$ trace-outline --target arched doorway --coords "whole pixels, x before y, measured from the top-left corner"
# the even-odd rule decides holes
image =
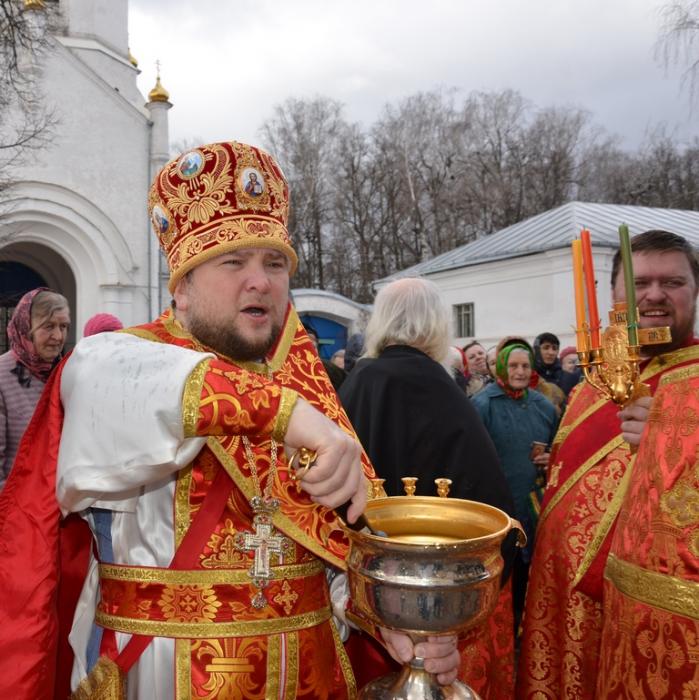
[[[39,286],[46,286],[62,294],[67,298],[71,311],[75,310],[76,300],[76,288],[75,277],[65,260],[53,250],[40,244],[24,242],[11,244],[0,249],[0,353],[8,350],[6,327],[14,307],[23,294]],[[70,329],[65,349],[74,347],[76,335],[74,325]]]
[[[26,292],[40,286],[47,286],[45,280],[30,267],[16,262],[8,262],[0,260],[0,354],[6,353],[9,348],[7,336],[7,325],[18,301]]]

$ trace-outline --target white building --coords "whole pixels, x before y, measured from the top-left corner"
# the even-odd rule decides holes
[[[302,321],[312,327],[318,333],[320,345],[319,349],[321,356],[325,359],[329,359],[335,351],[345,347],[347,339],[355,333],[363,333],[371,313],[371,306],[355,302],[339,294],[324,290],[299,288],[292,290],[291,294],[294,305]]]
[[[136,80],[139,71],[129,53],[127,25],[128,0],[60,0],[46,4],[59,7],[58,27],[50,35],[51,50],[40,65],[40,93],[59,120],[50,147],[31,153],[32,161],[8,174],[16,183],[0,202],[0,306],[8,307],[14,301],[7,298],[20,287],[24,292],[42,283],[63,293],[70,303],[74,323],[69,343],[80,338],[84,322],[96,312],[109,312],[119,317],[126,326],[143,322],[157,315],[169,297],[163,284],[156,238],[150,229],[147,208],[147,192],[154,173],[168,160],[168,95],[158,81],[146,100],[139,92]],[[37,0],[24,0],[25,10],[39,26],[45,21],[45,10]]]
[[[605,327],[611,305],[610,277],[613,257],[618,245],[618,226],[627,223],[631,236],[652,229],[662,229],[681,235],[699,249],[699,212],[624,205],[572,202],[513,225],[376,282],[377,289],[398,277],[425,277],[438,284],[446,303],[453,309],[455,342],[462,345],[475,338],[488,348],[506,335],[520,335],[532,339],[541,332],[550,331],[560,338],[562,346],[574,344],[575,312],[574,308],[571,242],[585,228],[590,229],[600,316]]]

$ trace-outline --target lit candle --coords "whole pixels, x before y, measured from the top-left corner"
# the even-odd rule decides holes
[[[585,285],[586,287],[589,318],[589,325],[591,337],[591,346],[594,350],[600,347],[600,321],[597,300],[594,268],[592,255],[590,233],[586,228],[581,231],[581,239]]]
[[[633,271],[631,247],[628,228],[624,223],[619,228],[620,250],[623,269],[626,295],[628,339],[629,345],[638,345],[638,340],[636,312],[635,281]]]
[[[580,352],[587,350],[587,339],[585,329],[585,313],[584,292],[583,269],[583,263],[581,242],[578,238],[572,241],[574,292],[576,316],[576,340],[577,350]]]

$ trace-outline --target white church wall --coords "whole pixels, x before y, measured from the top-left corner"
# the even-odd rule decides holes
[[[85,248],[82,256],[73,256],[71,266],[76,277],[78,304],[74,318],[77,324],[100,310],[117,314],[126,324],[139,323],[149,320],[149,279],[151,284],[150,298],[157,293],[157,279],[149,278],[149,259],[148,243],[151,233],[147,213],[147,192],[150,181],[150,128],[146,110],[136,109],[66,49],[60,46],[47,63],[43,79],[48,103],[53,105],[59,121],[53,143],[45,150],[37,153],[35,162],[16,174],[26,191],[34,183],[44,191],[40,197],[46,207],[27,204],[27,210],[50,210],[50,202],[61,208],[66,223],[55,225],[53,247],[69,247],[80,242]],[[97,250],[100,262],[88,261],[91,255]],[[84,264],[92,265],[90,270],[77,269]],[[42,222],[41,215],[37,214],[36,225]]]
[[[562,346],[574,344],[575,338],[573,328],[575,321],[571,255],[569,249],[559,249],[533,255],[485,263],[430,275],[429,279],[435,282],[442,292],[445,302],[450,308],[457,304],[474,303],[475,332],[473,337],[455,337],[453,342],[462,345],[475,338],[485,346],[495,345],[505,335],[521,335],[530,340],[543,331],[553,332],[560,338]],[[598,303],[603,325],[607,323],[607,312],[611,306],[609,279],[613,252],[605,249],[594,249],[593,254],[598,285]]]
[[[110,0],[110,2],[95,2],[95,0],[71,0],[61,2],[61,8],[67,21],[68,31],[72,36],[97,37],[110,47],[126,55],[128,48],[128,0]]]
[[[130,102],[139,108],[143,106],[144,100],[137,87],[136,78],[138,71],[128,60],[127,55],[121,55],[105,47],[96,40],[71,37],[59,37],[60,43],[69,49],[109,86],[117,91]]]

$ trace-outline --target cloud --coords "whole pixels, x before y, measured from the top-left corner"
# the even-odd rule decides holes
[[[473,90],[516,89],[539,106],[572,105],[586,107],[606,129],[621,136],[626,146],[637,147],[647,127],[663,121],[676,126],[678,137],[696,136],[699,132],[690,117],[687,101],[680,96],[677,71],[668,75],[654,62],[654,48],[659,22],[657,3],[644,0],[589,0],[583,4],[564,0],[434,0],[430,3],[407,0],[354,0],[351,4],[319,0],[260,0],[249,2],[195,4],[181,0],[131,0],[130,44],[143,72],[138,84],[145,95],[154,84],[156,58],[162,62],[162,80],[174,103],[170,118],[172,140],[199,136],[207,140],[235,138],[259,142],[258,129],[276,105],[291,96],[305,98],[324,94],[345,103],[347,117],[369,124],[377,118],[386,103],[441,86],[457,88],[464,96]]]

